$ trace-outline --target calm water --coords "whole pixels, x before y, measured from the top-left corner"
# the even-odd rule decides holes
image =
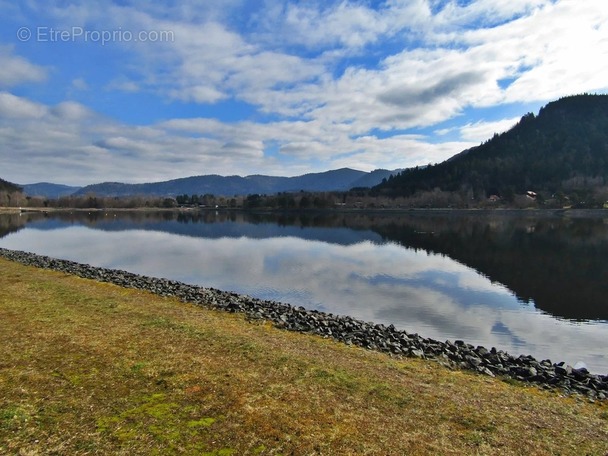
[[[95,214],[25,215],[0,216],[0,247],[27,251],[75,261],[242,293],[386,324],[439,340],[462,339],[475,345],[494,346],[514,354],[531,354],[537,358],[574,364],[583,360],[591,371],[608,374],[608,219],[592,218],[461,215],[331,215],[279,216],[232,213],[160,214],[141,213]]]

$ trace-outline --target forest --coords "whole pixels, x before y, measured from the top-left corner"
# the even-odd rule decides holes
[[[605,181],[608,176],[608,95],[589,95],[585,94],[562,98],[541,108],[538,115],[529,112],[509,131],[494,136],[479,146],[466,150],[444,162],[422,168],[407,169],[391,177],[371,190],[373,196],[410,197],[427,192],[447,192],[458,195],[465,200],[481,201],[490,198],[513,204],[517,195],[526,195],[541,202],[549,201],[555,205],[600,206],[608,199],[608,188]]]
[[[22,195],[21,191],[21,187],[0,178],[0,206],[13,206]]]

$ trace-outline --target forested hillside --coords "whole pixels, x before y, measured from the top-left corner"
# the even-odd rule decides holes
[[[585,94],[563,98],[547,105],[536,116],[532,113],[525,114],[511,130],[495,136],[481,145],[465,151],[442,163],[420,169],[407,169],[373,189],[375,194],[391,196],[410,196],[420,192],[438,190],[459,193],[478,200],[494,195],[510,201],[517,194],[524,194],[530,190],[538,194],[539,198],[554,198],[571,199],[581,203],[584,199],[605,197],[608,174],[608,95],[589,95]]]
[[[5,192],[16,192],[21,191],[21,188],[15,184],[12,183],[4,180],[0,178],[0,191]]]
[[[0,178],[0,206],[9,206],[14,199],[15,201],[14,195],[17,194],[21,197],[21,188],[15,184],[4,180]]]

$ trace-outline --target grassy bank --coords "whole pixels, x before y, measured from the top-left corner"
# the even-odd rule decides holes
[[[207,454],[211,455],[276,454],[380,454],[605,454],[608,450],[608,405],[591,403],[464,372],[455,372],[426,361],[393,359],[385,355],[349,347],[322,338],[282,331],[260,322],[246,322],[243,316],[212,311],[145,293],[23,266],[0,258],[0,454]]]
[[[21,212],[19,211],[21,210],[17,207],[6,207],[0,206],[0,214],[13,214]]]

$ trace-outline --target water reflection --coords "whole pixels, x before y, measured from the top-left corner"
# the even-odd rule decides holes
[[[161,276],[356,317],[368,321],[382,322],[438,339],[464,339],[471,343],[570,362],[582,360],[594,371],[608,372],[606,308],[606,268],[599,259],[608,252],[608,226],[600,219],[429,216],[297,215],[285,216],[238,214],[159,214],[139,213],[118,215],[98,213],[85,216],[65,214],[55,217],[34,216],[0,223],[9,234],[0,240],[1,247],[25,250],[106,267],[119,268],[154,276]],[[596,320],[583,323],[553,317],[549,314],[576,320]],[[28,227],[16,232],[20,220]]]
[[[606,260],[608,253],[608,225],[603,218],[533,217],[496,216],[492,217],[437,217],[419,216],[410,218],[402,223],[389,222],[376,228],[386,239],[390,239],[409,247],[422,249],[428,252],[443,254],[474,268],[494,281],[504,284],[523,302],[532,304],[544,311],[560,317],[579,320],[592,319],[608,320],[608,267]]]

